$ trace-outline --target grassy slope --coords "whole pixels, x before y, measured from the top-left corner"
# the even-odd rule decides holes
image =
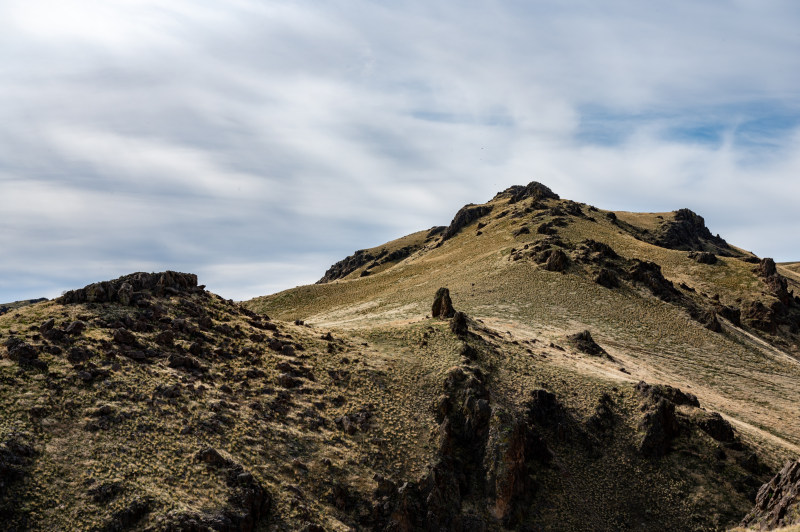
[[[727,414],[745,434],[775,449],[776,458],[797,454],[800,443],[800,418],[796,398],[800,389],[800,369],[795,352],[786,354],[734,329],[724,335],[708,331],[681,310],[630,287],[611,291],[591,282],[581,271],[563,274],[545,271],[531,264],[507,261],[511,248],[543,238],[534,231],[538,223],[551,217],[493,218],[508,207],[499,199],[492,214],[482,220],[490,222],[477,237],[474,223],[439,248],[431,248],[375,276],[320,285],[301,287],[250,301],[249,306],[284,319],[301,318],[316,324],[350,330],[368,330],[377,325],[400,325],[424,320],[433,294],[440,285],[449,287],[457,308],[515,338],[534,338],[545,344],[588,327],[600,344],[607,348],[617,362],[581,364],[551,362],[564,376],[595,375],[611,381],[649,381],[669,383],[696,394],[704,405]],[[636,239],[613,225],[601,211],[589,213],[596,221],[571,217],[569,226],[558,231],[563,240],[576,242],[590,238],[608,243],[620,256],[657,261],[667,279],[694,287],[699,294],[718,295],[721,303],[737,305],[742,300],[764,296],[765,286],[752,272],[753,265],[733,258],[721,258],[717,265],[702,265],[688,259],[685,252],[656,247]],[[657,214],[617,214],[631,223],[655,227]],[[532,233],[514,238],[511,231],[527,224]],[[623,365],[630,375],[619,372]]]

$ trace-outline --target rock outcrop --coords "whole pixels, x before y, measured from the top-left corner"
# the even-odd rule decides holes
[[[686,208],[674,212],[674,219],[664,221],[657,231],[645,239],[656,245],[670,249],[688,251],[711,252],[726,256],[738,255],[720,235],[714,236],[706,226],[703,217]]]
[[[539,201],[543,200],[552,199],[559,200],[559,196],[546,186],[536,181],[534,181],[525,186],[515,185],[497,194],[494,199],[508,196],[510,204],[516,203],[526,199],[531,198],[535,201]]]
[[[465,227],[470,224],[488,214],[492,211],[492,207],[487,205],[480,205],[468,204],[460,209],[456,214],[451,223],[443,233],[440,242],[440,244],[456,235]]]
[[[169,271],[159,273],[148,273],[140,272],[124,276],[112,281],[107,281],[91,284],[81,289],[68,291],[56,300],[61,304],[118,302],[124,305],[135,305],[139,300],[153,296],[160,297],[201,290],[205,287],[198,287],[196,274]]]
[[[318,284],[324,284],[345,277],[356,270],[369,263],[379,258],[367,250],[356,250],[354,254],[334,264],[327,270],[322,278],[315,283]]]
[[[583,353],[595,356],[608,356],[607,352],[599,345],[594,340],[589,330],[585,330],[568,336],[567,339],[577,350]]]
[[[324,276],[314,284],[324,284],[346,277],[363,266],[368,265],[368,269],[362,272],[362,276],[368,275],[369,269],[386,264],[399,262],[420,249],[421,245],[410,245],[390,251],[383,249],[379,251],[363,250],[358,250],[352,255],[334,264],[326,271]],[[440,228],[433,228],[428,237],[435,235],[442,231],[434,232]]]
[[[757,493],[755,507],[742,521],[741,526],[761,530],[768,530],[800,524],[800,460],[786,463],[782,470],[767,483],[762,486]]]

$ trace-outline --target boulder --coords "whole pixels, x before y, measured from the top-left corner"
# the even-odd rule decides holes
[[[451,223],[443,233],[440,243],[445,241],[453,237],[465,227],[475,221],[491,212],[492,206],[468,204],[460,209],[456,214]]]
[[[717,263],[718,261],[717,257],[714,253],[701,251],[692,251],[694,252],[689,252],[687,256],[691,259],[699,263],[704,264],[712,265]]]
[[[550,251],[544,264],[544,269],[549,271],[560,272],[565,272],[569,265],[569,260],[566,254],[561,249],[554,249]]]
[[[462,337],[467,335],[468,331],[468,322],[466,314],[462,312],[455,312],[450,324],[451,331],[458,336]]]
[[[450,296],[449,289],[443,287],[437,290],[432,307],[431,314],[433,318],[437,318],[444,319],[453,317],[455,313]]]
[[[586,330],[567,336],[567,340],[579,351],[586,354],[597,356],[607,355],[607,352],[593,340],[590,331]]]

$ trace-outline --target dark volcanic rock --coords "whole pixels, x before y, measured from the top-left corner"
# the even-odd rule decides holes
[[[560,272],[564,272],[569,266],[569,260],[566,254],[561,249],[554,249],[550,251],[544,264],[544,269],[549,271]]]
[[[760,301],[754,301],[744,308],[742,315],[742,319],[750,326],[761,331],[771,333],[776,333],[778,324],[775,314],[771,308],[767,307]]]
[[[596,356],[607,355],[606,351],[593,340],[590,331],[586,330],[568,336],[567,339],[579,351],[587,354]]]
[[[36,348],[19,338],[16,337],[12,337],[5,341],[5,346],[7,350],[7,357],[11,360],[19,362],[27,360],[33,360],[38,358],[38,352]]]
[[[735,438],[735,433],[730,423],[726,420],[717,412],[712,412],[697,421],[697,425],[710,436],[716,440],[722,442],[732,442]]]
[[[680,299],[681,295],[674,286],[672,282],[667,280],[663,275],[661,271],[661,267],[656,263],[634,259],[633,266],[629,269],[628,274],[633,281],[646,287],[657,297],[665,301],[675,301]]]
[[[480,371],[465,366],[451,369],[444,383],[444,394],[440,399],[436,413],[439,424],[439,447],[436,460],[431,465],[428,473],[421,478],[418,483],[405,483],[390,502],[388,515],[384,517],[386,524],[380,527],[389,530],[486,530],[486,524],[481,518],[464,513],[464,502],[483,505],[486,501],[474,489],[486,482],[486,469],[484,458],[489,437],[492,409],[489,403],[489,394]]]
[[[708,252],[690,252],[687,256],[691,259],[699,263],[704,264],[716,264],[718,261],[717,257],[714,253]]]
[[[680,427],[675,411],[676,404],[699,406],[697,399],[692,394],[687,394],[676,388],[666,385],[650,385],[641,380],[635,388],[642,398],[642,409],[645,413],[639,425],[639,429],[642,434],[638,444],[638,450],[644,456],[658,458],[670,452],[672,441],[679,433]]]
[[[655,403],[661,398],[665,398],[677,405],[685,405],[699,408],[700,404],[696,396],[692,394],[684,392],[677,388],[668,385],[660,384],[651,385],[641,380],[636,386],[637,391],[643,399]]]
[[[757,493],[755,507],[742,521],[741,526],[767,530],[794,525],[800,523],[800,460],[787,463],[781,471],[767,483],[762,486]]]
[[[639,426],[643,434],[638,445],[639,452],[645,456],[652,457],[659,457],[668,453],[673,439],[679,432],[679,425],[675,413],[675,404],[662,397],[655,402],[645,414]]]
[[[778,273],[773,259],[769,258],[764,258],[754,270],[764,281],[772,293],[784,306],[789,306],[793,303],[791,294],[788,291],[788,281]]]
[[[582,241],[578,249],[576,255],[581,258],[582,261],[600,264],[616,259],[620,258],[618,254],[607,244],[590,239]]]
[[[87,303],[117,302],[128,305],[134,304],[141,300],[151,296],[160,297],[199,290],[196,275],[171,271],[167,271],[159,273],[148,273],[140,272],[124,276],[114,280],[91,284],[81,289],[68,291],[56,300],[61,304],[82,303]]]
[[[458,336],[466,336],[468,332],[468,322],[466,314],[462,312],[455,312],[450,325],[452,332]]]
[[[450,296],[449,290],[446,288],[441,288],[437,290],[432,307],[431,314],[433,318],[439,318],[444,319],[453,317],[455,313]]]
[[[492,207],[484,205],[478,205],[470,204],[461,208],[457,213],[451,223],[444,232],[442,236],[441,243],[447,240],[455,235],[466,226],[491,212]]]
[[[512,232],[512,235],[516,237],[530,233],[530,230],[528,226],[522,226],[522,227]]]
[[[712,251],[726,255],[732,255],[734,250],[721,237],[712,235],[706,226],[703,217],[686,208],[674,212],[674,220],[665,221],[653,237],[649,239],[653,244],[670,249],[689,251]]]
[[[551,199],[560,199],[559,196],[546,186],[538,182],[534,181],[525,186],[515,185],[497,194],[495,198],[505,196],[509,196],[509,203],[516,203],[525,199],[531,198],[535,201]]]
[[[384,249],[378,252],[366,250],[358,250],[352,255],[332,265],[321,279],[316,282],[316,284],[322,284],[343,278],[365,265],[370,264],[369,268],[392,262],[397,262],[404,259],[409,256],[421,247],[417,245],[410,245],[390,252]],[[364,270],[361,275],[364,276],[369,275],[368,270]]]
[[[546,463],[551,456],[544,443],[531,427],[522,419],[517,418],[502,409],[496,409],[490,421],[490,430],[486,446],[485,461],[488,504],[490,514],[507,526],[517,524],[520,514],[524,513],[526,504],[535,493],[536,487],[530,478],[533,462]]]
[[[594,278],[594,282],[603,286],[610,289],[616,288],[620,286],[620,282],[619,278],[616,273],[609,269],[603,267],[597,274]]]

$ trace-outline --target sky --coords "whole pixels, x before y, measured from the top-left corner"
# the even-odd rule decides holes
[[[3,0],[0,4],[0,302],[59,295],[63,291],[137,271],[175,270],[196,273],[209,290],[238,301],[317,281],[330,264],[352,253],[434,225],[447,225],[461,205],[484,202],[510,185],[541,181],[563,197],[608,209],[659,212],[687,207],[704,216],[708,227],[735,245],[779,261],[800,260],[800,3],[793,0],[696,0],[653,3],[630,0],[495,1],[227,0]]]

